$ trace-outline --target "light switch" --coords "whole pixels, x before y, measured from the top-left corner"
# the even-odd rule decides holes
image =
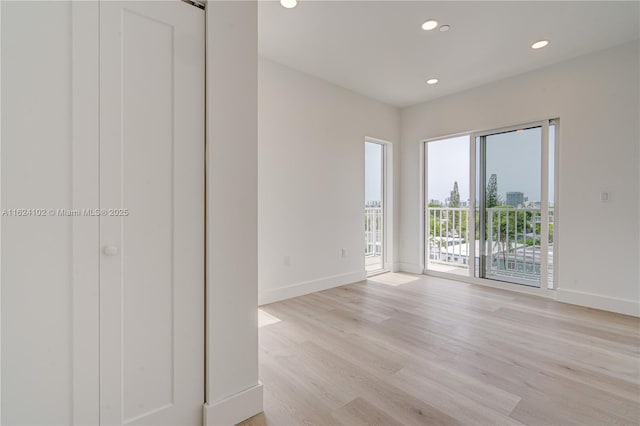
[[[610,196],[609,192],[603,191],[600,194],[600,201],[604,203],[607,202],[609,202],[610,198]]]

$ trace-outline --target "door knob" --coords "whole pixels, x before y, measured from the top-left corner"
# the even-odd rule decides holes
[[[115,246],[105,246],[103,249],[103,253],[108,256],[114,256],[118,254],[118,248]]]

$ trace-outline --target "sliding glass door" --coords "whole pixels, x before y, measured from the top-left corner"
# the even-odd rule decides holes
[[[480,158],[478,158],[480,207],[480,267],[478,273],[480,277],[539,287],[540,280],[542,252],[541,175],[542,126],[527,128],[486,135],[479,137],[480,149]]]
[[[462,275],[539,288],[554,288],[554,248],[557,244],[553,229],[557,227],[555,171],[557,120],[546,120],[538,123],[425,142],[425,207],[424,214],[425,268],[427,272]]]
[[[478,240],[475,273],[476,277],[541,288],[554,288],[553,274],[555,209],[555,158],[557,121],[552,120],[474,135],[476,151],[476,233]]]

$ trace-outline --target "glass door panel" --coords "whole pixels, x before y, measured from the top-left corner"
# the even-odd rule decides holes
[[[384,145],[372,142],[365,142],[365,204],[364,208],[365,230],[365,268],[367,273],[371,273],[384,270],[384,181]]]
[[[543,239],[541,234],[542,218],[541,164],[542,144],[542,126],[487,135],[480,137],[480,172],[479,176],[480,192],[480,240],[481,252],[479,273],[485,278],[525,285],[539,287],[540,283]]]
[[[474,254],[471,246],[469,220],[469,158],[470,154],[469,135],[455,137],[427,142],[425,146],[426,181],[425,208],[425,265],[428,270],[468,276],[470,259]]]

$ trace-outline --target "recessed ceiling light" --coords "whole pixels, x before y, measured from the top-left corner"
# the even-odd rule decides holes
[[[440,26],[439,31],[441,32],[445,32],[451,29],[450,25],[445,25],[447,24]]]
[[[436,84],[440,81],[436,78],[432,78],[428,80],[427,79],[427,84],[431,85]]]
[[[280,4],[285,8],[290,9],[296,7],[297,3],[297,0],[280,0]]]
[[[436,28],[438,26],[438,22],[435,20],[428,20],[422,24],[422,29],[426,31],[432,30]]]
[[[549,44],[549,41],[547,40],[541,40],[532,44],[531,47],[533,49],[539,49],[545,47]]]

